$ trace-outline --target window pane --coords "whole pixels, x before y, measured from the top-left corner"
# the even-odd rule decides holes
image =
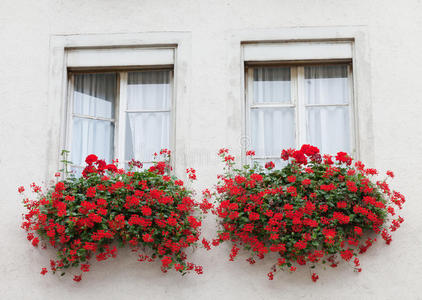
[[[171,95],[170,76],[170,71],[141,71],[139,72],[128,72],[128,91],[127,108],[130,110],[170,110]]]
[[[329,107],[307,107],[307,143],[318,146],[322,153],[335,154],[339,151],[343,151],[350,152],[350,141],[349,108],[345,107],[327,106]]]
[[[81,177],[82,175],[83,169],[85,168],[72,166],[70,169],[70,172],[77,177]]]
[[[127,113],[126,134],[126,142],[125,146],[126,152],[125,156],[127,161],[133,158],[142,162],[153,160],[153,154],[163,148],[169,148],[169,144],[170,138],[169,134],[170,122],[170,112],[160,112],[156,113]]]
[[[274,163],[275,169],[280,169],[287,165],[287,161],[285,161],[279,158],[275,159],[253,159],[253,161],[257,163],[263,167],[265,167],[265,164],[270,161]],[[280,152],[281,154],[281,151]]]
[[[349,101],[349,94],[347,65],[324,65],[320,66],[305,66],[305,98],[306,104],[347,104]]]
[[[73,111],[75,114],[106,118],[114,118],[114,109],[116,96],[117,78],[116,74],[78,74],[74,76],[73,106]]]
[[[268,102],[273,103],[275,102],[280,103],[291,103],[291,94],[290,67],[261,67],[259,68],[254,68],[253,73],[253,95],[254,103],[263,103]]]
[[[252,149],[255,150],[257,157],[270,156],[274,156],[279,157],[282,149],[296,146],[295,145],[295,125],[294,108],[260,108],[251,110],[251,133]]]
[[[72,139],[71,160],[74,165],[83,165],[87,155],[92,154],[96,154],[99,158],[104,159],[109,163],[113,158],[113,154],[114,126],[112,122],[108,121],[96,120],[74,117],[73,120]]]

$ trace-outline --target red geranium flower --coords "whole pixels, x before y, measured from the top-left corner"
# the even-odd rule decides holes
[[[91,154],[87,156],[85,160],[85,162],[89,165],[91,165],[98,160],[98,157],[96,155],[92,154]]]

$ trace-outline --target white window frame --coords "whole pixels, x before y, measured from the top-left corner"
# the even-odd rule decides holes
[[[305,104],[305,87],[304,64],[298,65],[287,65],[279,64],[275,65],[261,64],[255,64],[250,66],[246,66],[245,71],[246,85],[245,89],[246,109],[245,123],[247,136],[252,138],[251,117],[251,110],[259,108],[275,108],[286,107],[295,109],[295,134],[295,147],[298,148],[307,143],[306,138],[307,134],[306,127],[306,107],[335,107],[333,106],[349,107],[349,113],[350,143],[353,157],[356,155],[355,144],[355,135],[354,126],[355,126],[353,101],[352,66],[350,61],[345,61],[340,65],[348,65],[349,102],[344,104]],[[253,80],[254,69],[258,67],[276,67],[281,66],[290,68],[290,87],[291,103],[254,103]],[[266,160],[270,159],[280,159],[280,155],[276,156],[255,156],[254,159]],[[322,61],[315,65],[326,65],[331,63]],[[249,150],[245,148],[244,151]]]
[[[351,153],[354,157],[359,159],[359,150],[357,124],[357,108],[354,91],[353,60],[354,49],[352,40],[286,40],[288,41],[241,42],[242,48],[242,53],[241,58],[243,66],[244,98],[243,113],[244,115],[242,145],[242,162],[249,163],[248,158],[245,154],[247,150],[251,147],[251,109],[259,107],[295,107],[295,143],[297,148],[306,143],[306,106],[337,106],[339,105],[313,104],[305,105],[304,92],[304,65],[344,64],[348,64],[349,102],[343,106],[349,106],[350,138]],[[291,103],[286,104],[276,103],[267,103],[253,104],[253,67],[265,67],[266,66],[290,66],[291,74]],[[280,156],[259,157],[255,156],[254,159],[279,159]]]
[[[130,69],[134,66],[138,69],[142,66],[155,67],[164,63],[161,59],[157,61],[157,57],[162,55],[154,55],[154,59],[145,59],[140,55],[150,51],[140,51],[143,49],[158,53],[152,50],[167,48],[172,50],[173,68],[173,125],[171,136],[174,142],[171,157],[171,163],[175,174],[180,177],[185,174],[184,170],[190,166],[185,151],[189,136],[184,129],[188,128],[186,117],[182,113],[188,109],[190,104],[190,89],[186,88],[192,81],[192,67],[190,63],[192,55],[192,33],[187,31],[151,31],[146,32],[126,33],[66,34],[50,35],[49,52],[48,85],[47,105],[48,113],[46,117],[49,130],[48,134],[49,139],[45,149],[47,163],[45,169],[44,178],[47,182],[56,171],[63,168],[61,150],[66,149],[67,108],[68,104],[67,98],[69,86],[68,73],[69,63],[68,56],[71,50],[75,52],[84,52],[90,49],[97,50],[102,50],[105,55],[128,49],[140,49],[135,51],[136,55],[130,56],[132,61],[125,55],[115,55],[120,58],[113,61],[115,68],[122,67]],[[111,58],[106,60],[104,55],[100,65],[90,66],[91,68],[97,67],[101,70],[105,62],[111,62]]]
[[[73,117],[77,117],[95,120],[99,120],[110,121],[114,126],[114,155],[113,159],[118,159],[120,167],[124,167],[128,161],[125,156],[126,122],[126,113],[142,113],[165,112],[169,112],[170,116],[169,137],[170,135],[169,146],[170,150],[174,149],[174,134],[175,130],[174,117],[174,82],[173,78],[174,71],[173,66],[165,67],[158,66],[150,68],[135,68],[132,70],[111,69],[103,70],[96,68],[86,68],[82,71],[72,68],[68,70],[69,88],[68,86],[67,107],[66,144],[66,150],[71,151],[72,147],[72,139]],[[116,95],[114,111],[114,118],[110,118],[94,117],[76,114],[73,112],[74,84],[74,75],[83,74],[92,74],[94,73],[112,73],[116,74]],[[147,71],[162,71],[169,71],[170,77],[170,105],[169,109],[163,110],[127,110],[127,103],[128,73],[132,71],[140,72]],[[81,169],[84,167],[73,164],[70,167]],[[143,164],[148,164],[153,162],[152,158],[150,161],[142,161]],[[157,152],[162,149],[156,149]]]

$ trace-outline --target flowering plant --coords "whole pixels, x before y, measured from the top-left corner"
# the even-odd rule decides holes
[[[360,160],[352,164],[353,160],[347,153],[339,152],[334,158],[329,155],[321,155],[318,148],[310,145],[303,145],[300,150],[288,149],[282,151],[281,158],[286,162],[283,168],[275,170],[273,161],[266,163],[264,168],[255,163],[251,166],[246,165],[239,169],[235,168],[235,158],[229,154],[227,149],[221,149],[218,154],[226,164],[224,175],[220,175],[215,194],[217,204],[214,213],[218,216],[220,227],[218,238],[213,241],[214,245],[230,240],[233,244],[229,260],[234,260],[241,248],[250,252],[249,263],[254,264],[256,257],[261,258],[273,252],[278,257],[268,276],[271,281],[278,268],[295,271],[297,265],[307,265],[313,268],[319,263],[328,264],[335,268],[341,259],[353,263],[355,271],[361,271],[358,255],[366,252],[376,239],[373,235],[381,235],[388,245],[391,241],[390,231],[395,231],[403,221],[402,217],[390,220],[396,213],[394,205],[401,209],[405,199],[398,191],[391,191],[386,179],[375,181],[373,176],[378,174],[376,169],[366,168]],[[318,280],[318,276],[314,271],[311,276],[313,281]],[[388,170],[387,177],[393,178],[394,174]],[[253,156],[255,151],[248,151],[246,155]]]
[[[54,184],[44,194],[39,186],[32,184],[32,191],[36,193],[36,200],[24,199],[24,204],[28,211],[24,216],[22,228],[27,231],[27,239],[36,247],[40,244],[44,249],[48,244],[57,249],[57,258],[50,260],[50,267],[53,272],[62,271],[71,267],[79,267],[82,272],[89,272],[92,258],[101,261],[117,255],[116,244],[122,245],[129,244],[134,251],[143,250],[138,260],[145,261],[161,260],[161,268],[163,273],[172,268],[183,274],[194,269],[198,274],[202,274],[202,267],[187,261],[186,247],[196,247],[200,232],[201,220],[193,215],[197,206],[192,197],[192,191],[184,186],[183,181],[168,175],[170,151],[163,149],[160,153],[165,159],[157,162],[147,170],[141,170],[142,164],[135,161],[129,163],[129,170],[119,169],[116,161],[109,165],[92,154],[85,159],[87,164],[80,177],[70,175]],[[190,179],[195,179],[195,169],[187,170]],[[73,276],[75,281],[81,281],[81,274]],[[44,275],[48,270],[44,267],[40,273]],[[19,192],[24,192],[24,188],[20,187]]]

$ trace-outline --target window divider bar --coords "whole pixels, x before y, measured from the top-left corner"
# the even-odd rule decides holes
[[[354,94],[353,84],[354,80],[353,71],[352,65],[348,65],[348,78],[349,98],[349,102],[350,106],[349,111],[349,124],[351,133],[350,136],[350,149],[354,158],[359,159],[360,157],[360,146],[358,137],[359,135],[357,103]]]
[[[139,161],[143,164],[153,163],[156,161]],[[124,163],[128,163],[132,161],[130,160],[124,160]]]
[[[125,159],[125,135],[126,119],[127,97],[128,72],[120,72],[119,75],[120,79],[119,90],[119,103],[117,108],[119,112],[118,116],[119,118],[116,128],[118,132],[117,147],[117,157],[119,161],[124,163]]]
[[[104,121],[115,122],[115,119],[111,118],[97,117],[85,115],[82,115],[74,113],[71,115],[74,117],[86,119],[95,120]]]
[[[253,104],[249,107],[252,109],[267,108],[293,108],[296,106],[293,104],[272,103],[270,104]]]
[[[74,90],[74,75],[69,75],[68,89],[67,100],[67,109],[66,118],[67,116],[66,125],[66,143],[65,147],[67,151],[71,151],[72,132],[73,128],[73,115],[72,115],[74,103],[73,102],[74,94],[73,96]],[[70,157],[68,158],[71,158],[72,153],[70,153]]]
[[[242,153],[243,159],[241,163],[246,164],[250,163],[250,158],[245,155],[246,151],[252,147],[252,131],[251,116],[251,112],[253,105],[253,72],[254,72],[253,68],[248,68],[246,72],[246,89],[245,100],[246,106],[245,104],[246,109],[245,114],[245,122],[246,126],[245,137],[242,137],[242,141],[243,146]]]
[[[84,166],[71,164],[70,167],[73,168],[84,169],[85,167]]]
[[[171,112],[171,109],[166,109],[168,110],[125,110],[126,113],[154,113],[167,112]]]
[[[306,104],[303,106],[308,107],[327,107],[331,106],[335,107],[338,106],[342,106],[346,107],[349,106],[349,103],[344,103],[340,104]]]
[[[177,117],[176,110],[178,108],[176,104],[176,98],[175,81],[176,83],[175,74],[175,69],[173,70],[169,70],[170,96],[170,105],[169,118],[170,116],[169,131],[170,136],[169,139],[169,147],[173,154],[170,158],[170,164],[172,168],[169,174],[175,174],[176,166],[176,132],[177,134],[176,126],[177,128],[176,115]],[[175,48],[175,55],[177,53]]]
[[[291,83],[291,89],[290,91],[293,103],[295,108],[294,115],[294,127],[295,129],[294,135],[295,146],[298,142],[299,132],[298,125],[297,125],[299,121],[298,110],[298,67],[293,65],[290,69],[291,79],[290,77]]]
[[[307,130],[306,125],[306,121],[305,98],[305,89],[304,68],[302,65],[297,68],[297,101],[298,99],[297,106],[298,106],[297,113],[297,123],[296,125],[298,137],[297,142],[297,148],[306,143]]]

